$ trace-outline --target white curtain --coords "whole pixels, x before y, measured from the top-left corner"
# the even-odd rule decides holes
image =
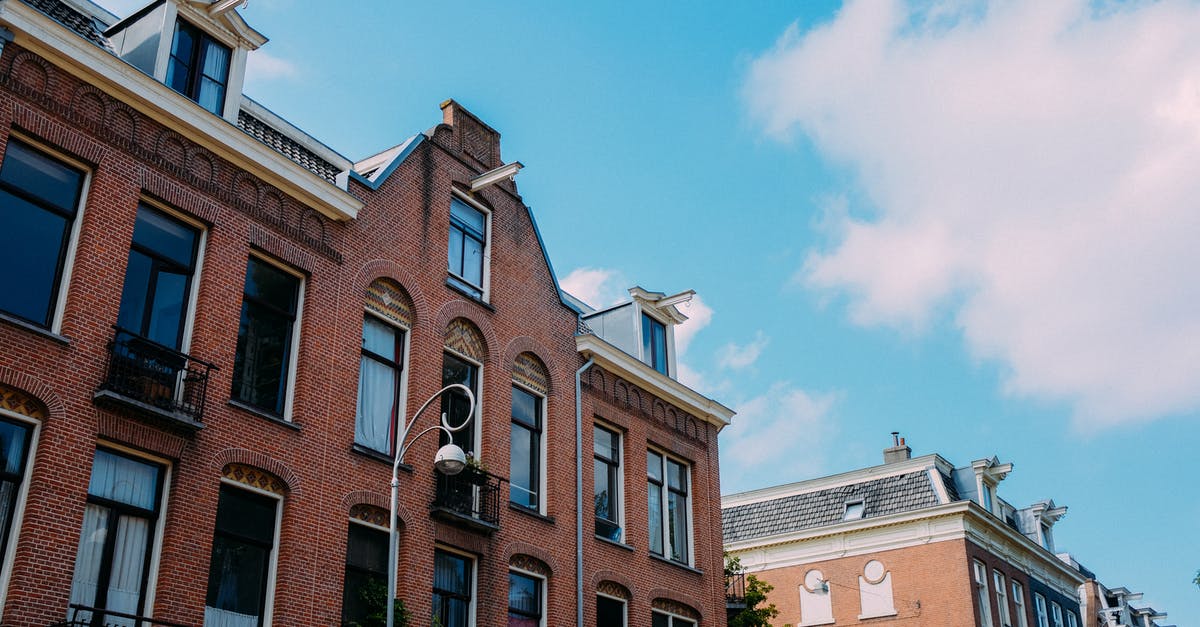
[[[129,614],[137,614],[147,547],[150,535],[150,527],[149,520],[124,516],[118,522],[112,570],[109,583],[106,609]],[[107,624],[117,627],[133,627],[133,621],[128,619],[117,619],[109,617]]]
[[[151,510],[155,509],[155,503],[158,467],[100,450],[96,454],[88,494]]]
[[[395,409],[395,400],[396,372],[393,368],[363,355],[361,359],[356,427],[356,443],[381,452],[390,452],[390,430]]]
[[[222,610],[206,606],[205,611],[204,627],[257,627],[259,617],[255,615],[248,615],[226,610]]]
[[[77,555],[69,603],[92,607],[95,603],[104,544],[107,533],[108,508],[94,504],[88,504],[86,508]],[[74,618],[81,620],[90,619],[90,614],[81,613]]]

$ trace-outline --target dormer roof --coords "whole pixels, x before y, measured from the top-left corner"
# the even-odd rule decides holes
[[[154,8],[167,2],[176,4],[179,15],[213,35],[235,46],[251,50],[255,50],[267,42],[268,38],[250,26],[235,9],[239,5],[245,5],[245,0],[232,1],[228,0],[154,0],[108,28],[104,34],[109,37],[139,20]]]
[[[681,324],[689,318],[679,310],[677,305],[689,301],[695,294],[695,290],[688,290],[672,295],[668,295],[662,292],[650,292],[638,286],[629,289],[629,293],[635,302],[639,303],[643,311],[648,310],[672,324]]]

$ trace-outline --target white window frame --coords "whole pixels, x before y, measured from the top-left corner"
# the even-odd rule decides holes
[[[845,500],[842,521],[852,521],[861,520],[865,515],[865,499],[860,497],[856,497]],[[851,510],[852,506],[857,506],[857,509]]]
[[[643,328],[644,315],[664,326],[664,349],[666,376],[671,377],[676,376],[676,367],[674,345],[674,324],[664,319],[656,312],[647,308],[639,307],[639,313],[637,317],[636,341],[638,348],[639,360],[652,369],[654,368],[644,350],[643,336],[645,332]]]
[[[547,597],[548,587],[548,579],[543,575],[527,570],[513,566],[509,566],[509,571],[537,580],[539,585],[540,609],[540,619],[538,623],[538,627],[546,627],[547,616],[548,612],[548,601]],[[509,608],[506,601],[506,616]]]
[[[997,569],[993,569],[992,573],[993,577],[995,600],[997,607],[1001,627],[1012,627],[1011,615],[1008,604],[1006,579],[1003,573]]]
[[[472,627],[476,625],[476,615],[478,602],[479,564],[479,558],[475,555],[465,551],[443,544],[435,543],[434,548],[435,556],[437,551],[442,551],[456,555],[467,559],[470,564],[471,571],[470,602],[468,606],[468,624]],[[433,590],[431,585],[430,591],[431,599]]]
[[[662,541],[664,552],[660,557],[675,563],[684,563],[690,566],[695,566],[695,548],[693,518],[694,484],[692,478],[693,464],[689,461],[668,453],[664,449],[651,445],[648,450],[663,457],[663,465],[661,469],[663,478],[661,510],[663,518],[662,535]],[[687,541],[687,562],[678,562],[670,557],[670,544],[668,499],[670,490],[667,460],[672,460],[681,465],[685,468],[687,499],[685,515],[685,521]],[[647,472],[647,487],[649,483],[649,477]]]
[[[1017,580],[1011,580],[1013,602],[1017,618],[1012,627],[1028,627],[1027,618],[1027,610],[1024,598],[1024,588]]]
[[[475,402],[472,415],[473,443],[474,451],[463,451],[471,454],[477,460],[483,461],[482,415],[484,382],[484,367],[483,363],[448,346],[443,345],[443,353],[447,353],[476,367],[476,379],[475,383],[476,389],[472,390]]]
[[[483,244],[483,259],[481,275],[482,285],[477,286],[481,292],[479,300],[490,303],[490,264],[492,256],[492,242],[493,238],[492,217],[492,210],[470,196],[456,189],[452,189],[452,201],[456,199],[479,211],[484,215],[485,229],[485,240]],[[466,279],[451,272],[447,266],[447,274],[464,283],[471,285]],[[450,214],[448,210],[446,227],[450,228]],[[449,237],[447,237],[447,247],[449,244]]]
[[[1052,627],[1064,627],[1063,611],[1061,605],[1055,601],[1051,601],[1051,615]]]
[[[226,96],[222,111],[214,114],[235,124],[242,99],[231,94],[241,94],[244,84],[247,49],[238,40],[218,30],[212,30],[206,26],[211,23],[211,17],[194,9],[182,2],[166,2],[162,31],[156,55],[153,78],[164,86],[177,22],[182,19],[218,42],[230,48],[230,56],[226,86]],[[185,95],[179,94],[184,99],[195,102]]]
[[[62,273],[56,290],[54,310],[51,316],[51,323],[48,329],[36,323],[25,323],[39,329],[45,329],[56,335],[60,336],[76,257],[80,233],[93,176],[93,168],[75,158],[69,156],[43,142],[22,133],[13,131],[5,142],[6,156],[8,144],[14,140],[26,144],[37,151],[80,171],[82,175],[81,189],[64,256]]]
[[[622,608],[622,618],[621,623],[622,627],[626,627],[628,624],[628,608],[629,604],[627,599],[622,598],[598,592],[596,594],[597,598],[601,597],[619,602]]]
[[[1035,618],[1037,622],[1037,627],[1049,627],[1049,616],[1045,597],[1039,593],[1034,593]]]
[[[626,526],[625,515],[627,507],[626,488],[624,479],[628,462],[628,456],[625,447],[626,434],[623,430],[607,422],[596,420],[592,424],[617,436],[617,449],[620,457],[617,461],[617,470],[616,474],[617,484],[617,496],[616,501],[618,509],[617,523],[620,530],[620,538],[614,541],[621,543],[625,543],[626,533]],[[591,519],[597,519],[593,509]],[[596,457],[593,452],[593,460]]]
[[[980,622],[980,627],[992,627],[992,621],[988,585],[988,571],[986,566],[979,560],[973,560],[974,581],[974,585],[976,589]]]
[[[411,342],[411,329],[406,325],[400,323],[368,308],[364,308],[364,315],[370,315],[378,321],[395,328],[403,333],[400,369],[397,394],[397,415],[394,422],[390,426],[389,441],[392,441],[392,454],[399,450],[401,443],[394,441],[398,434],[399,426],[406,420],[407,410],[409,361]],[[361,365],[360,364],[359,379],[362,375]],[[356,413],[358,399],[356,391]]]
[[[277,501],[275,511],[275,524],[272,547],[269,560],[263,612],[263,627],[271,627],[272,623],[280,543],[281,526],[284,500],[283,496],[257,487],[222,477],[219,483],[268,497]],[[210,556],[212,550],[210,545]]]
[[[1076,617],[1075,612],[1070,610],[1063,610],[1066,618],[1066,623],[1067,627],[1079,627],[1078,620]]]
[[[190,356],[190,351],[197,308],[197,302],[203,269],[203,264],[207,243],[208,227],[197,219],[178,210],[169,205],[147,196],[141,196],[139,200],[139,206],[145,205],[187,225],[197,230],[199,235],[197,243],[195,262],[189,288],[187,309],[184,313],[184,323],[179,351]]]
[[[284,404],[282,414],[279,418],[287,422],[292,422],[293,416],[295,389],[303,324],[303,316],[307,283],[307,276],[301,271],[256,249],[250,249],[247,259],[253,258],[272,266],[298,279],[296,311],[295,319],[292,323],[293,329],[289,351],[288,369],[286,387],[284,393]],[[256,411],[266,411],[250,405],[239,399],[234,399],[239,403],[250,407]],[[242,295],[243,303],[245,298],[245,277],[243,277]]]
[[[7,600],[7,593],[15,562],[15,553],[19,542],[23,519],[26,509],[30,480],[40,436],[41,422],[31,417],[0,408],[0,415],[12,420],[30,425],[32,431],[26,456],[26,462],[22,472],[22,480],[15,502],[13,515],[10,524],[12,529],[8,539],[8,547],[3,564],[0,564],[0,614],[2,612]]]
[[[699,625],[699,621],[692,618],[656,608],[651,609],[651,614],[658,614],[663,615],[668,617],[668,627],[676,627],[675,622],[677,619],[686,621],[692,625],[697,626]]]
[[[547,408],[548,398],[543,394],[514,380],[512,385],[526,392],[540,400],[540,419],[539,448],[538,453],[539,457],[538,488],[538,502],[536,510],[539,514],[545,515],[547,510],[547,457],[546,450],[548,423],[548,412]],[[512,421],[510,415],[510,426]]]

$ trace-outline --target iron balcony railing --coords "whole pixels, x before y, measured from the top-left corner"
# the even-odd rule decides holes
[[[436,471],[436,487],[435,500],[431,506],[436,510],[449,513],[467,522],[476,521],[482,524],[482,528],[494,529],[499,527],[500,518],[501,490],[504,479],[475,468],[468,467],[456,475],[446,475]]]
[[[48,627],[191,627],[190,625],[131,614],[76,604],[70,604],[69,609],[69,618],[65,621],[50,624]]]
[[[732,605],[744,605],[745,601],[746,580],[744,571],[740,572],[727,573],[725,576],[725,583],[727,604]]]
[[[115,333],[109,344],[105,377],[97,396],[105,392],[119,396],[123,401],[132,401],[136,408],[149,410],[174,418],[198,428],[202,423],[209,374],[216,366],[149,340],[133,332],[114,326]]]

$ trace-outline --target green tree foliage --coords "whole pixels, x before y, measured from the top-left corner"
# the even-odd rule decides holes
[[[361,587],[358,592],[360,598],[369,610],[369,614],[362,622],[354,621],[343,622],[343,627],[386,627],[386,612],[387,586],[384,582],[377,580],[370,580],[367,584]],[[394,599],[394,626],[399,627],[407,627],[410,615],[400,599]]]
[[[773,590],[773,586],[758,579],[754,574],[748,574],[746,578],[744,598],[746,607],[736,614],[729,618],[728,627],[770,627],[770,619],[777,617],[779,613],[774,604],[768,604],[759,608],[767,599],[767,594]],[[726,554],[724,573],[727,581],[732,577],[744,572],[739,558]]]

